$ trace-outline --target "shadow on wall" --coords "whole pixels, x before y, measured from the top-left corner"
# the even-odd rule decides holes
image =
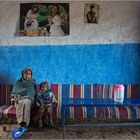
[[[14,80],[10,79],[9,75],[0,75],[0,84],[10,84],[12,82],[9,82]]]
[[[16,30],[14,34],[14,36],[19,36],[20,35],[19,32],[19,28],[20,18],[19,16],[16,26]]]

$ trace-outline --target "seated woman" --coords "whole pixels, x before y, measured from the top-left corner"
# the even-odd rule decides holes
[[[30,115],[31,107],[32,107],[34,103],[35,89],[35,82],[32,78],[32,70],[29,68],[25,68],[22,72],[22,77],[18,80],[17,81],[13,87],[11,95],[11,100],[13,104],[14,102],[16,109],[16,115],[18,124],[22,127],[27,127],[29,125],[30,121]]]

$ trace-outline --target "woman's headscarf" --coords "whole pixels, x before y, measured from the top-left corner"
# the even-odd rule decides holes
[[[32,75],[32,70],[29,68],[25,68],[22,72],[22,77],[18,80],[16,82],[14,86],[13,87],[11,94],[11,96],[15,96],[18,95],[22,96],[26,98],[28,98],[32,100],[32,103],[34,101],[35,89],[35,79],[34,81],[31,76],[31,79],[27,81],[28,80],[24,80],[23,75],[25,72],[29,70],[29,72],[30,70]]]

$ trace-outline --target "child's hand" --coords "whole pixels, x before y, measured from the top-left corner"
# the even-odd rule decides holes
[[[17,95],[12,98],[15,100],[17,99]]]
[[[12,96],[11,101],[11,105],[15,105],[16,97],[17,96]]]
[[[52,104],[52,108],[53,106],[54,108],[57,107],[57,103],[55,102],[53,102]]]

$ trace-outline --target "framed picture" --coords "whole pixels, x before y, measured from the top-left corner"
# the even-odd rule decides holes
[[[85,5],[84,18],[85,23],[93,23],[98,24],[99,16],[99,5],[94,3],[89,3],[91,4],[87,4]]]
[[[69,35],[69,4],[67,3],[23,3],[25,4],[20,4],[20,36],[47,36],[45,37],[54,36],[62,36]]]

